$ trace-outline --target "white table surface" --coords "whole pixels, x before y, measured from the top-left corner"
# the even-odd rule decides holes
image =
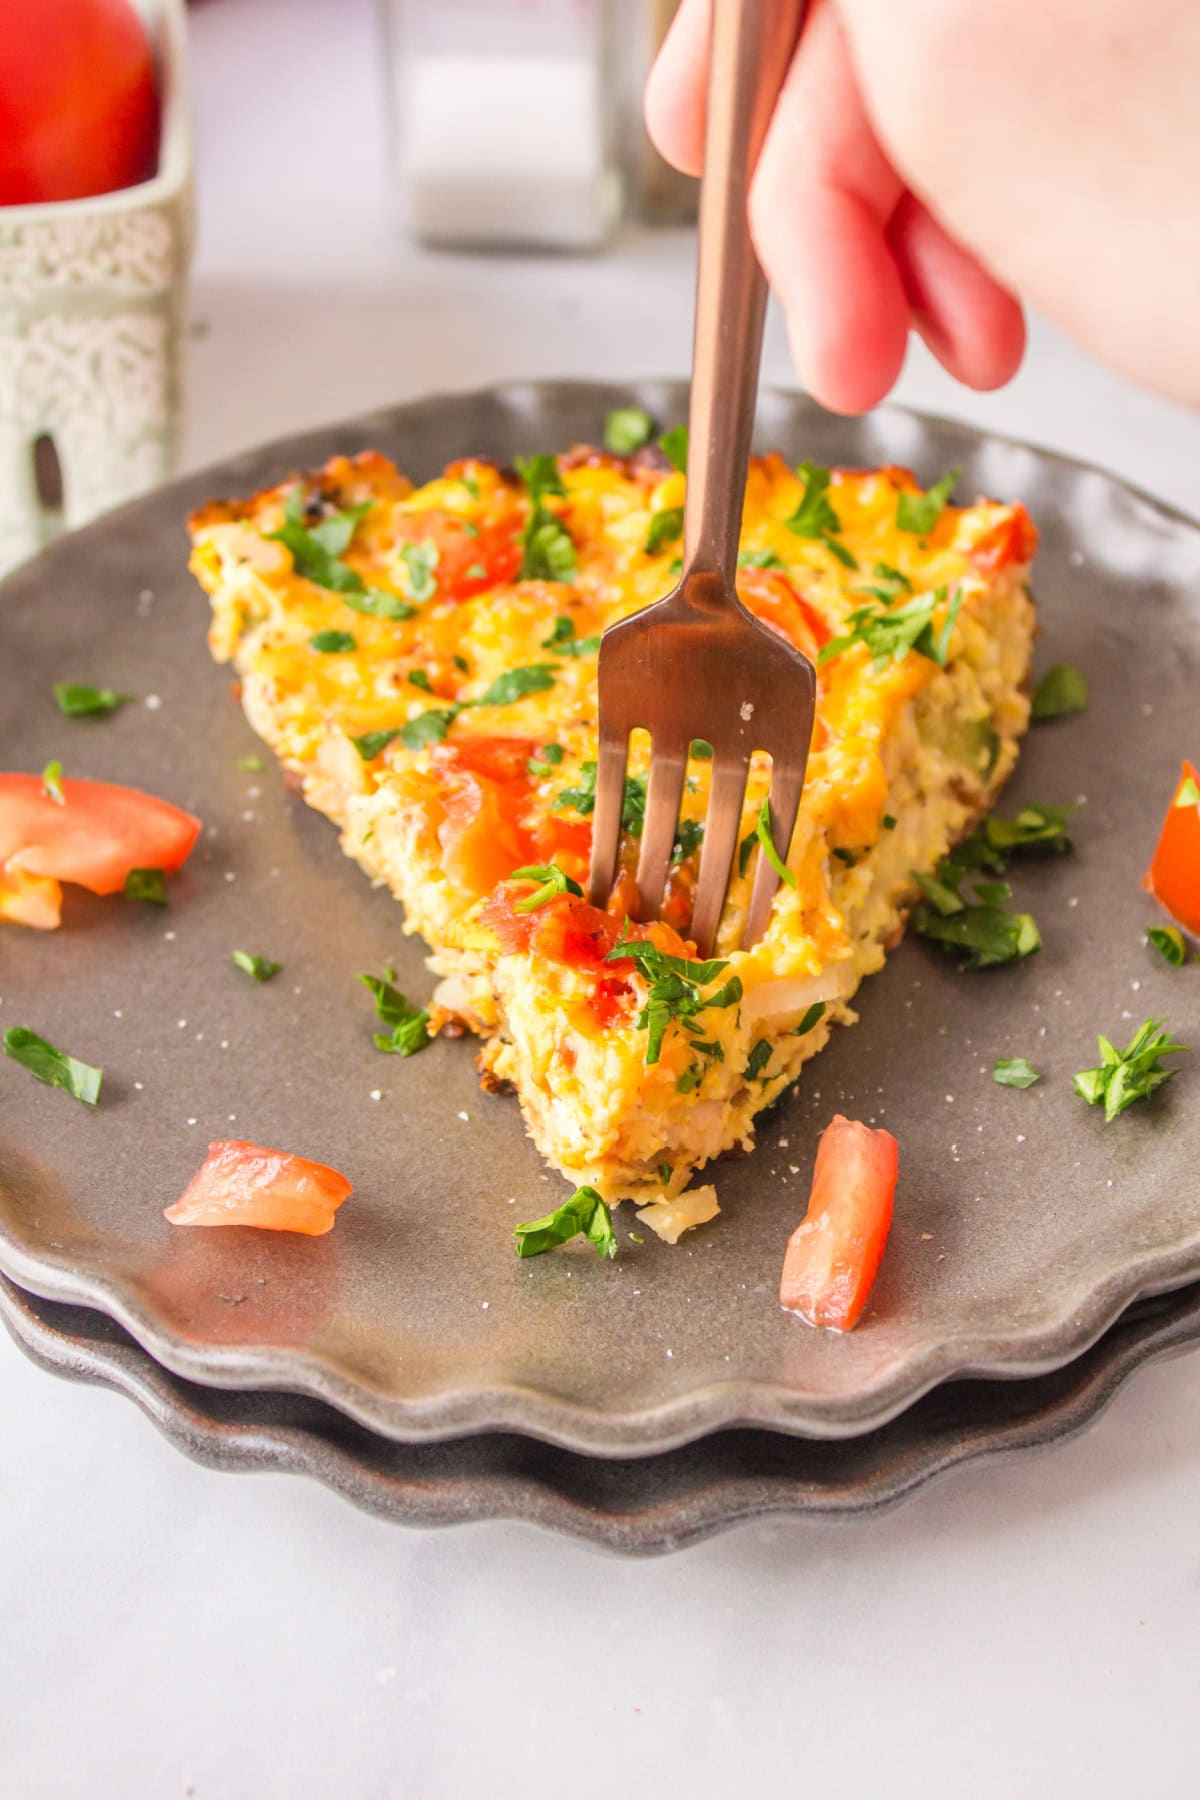
[[[655,1563],[624,1563],[513,1525],[416,1534],[365,1518],[319,1487],[283,1476],[227,1477],[188,1464],[123,1398],[49,1379],[0,1339],[0,1794],[45,1800],[311,1800],[487,1796],[748,1795],[769,1792],[957,1800],[1039,1796],[1194,1795],[1200,1598],[1200,1359],[1185,1356],[1142,1371],[1082,1438],[1035,1455],[959,1471],[873,1523],[752,1527]],[[687,234],[627,231],[603,258],[572,260],[434,256],[407,245],[389,222],[378,51],[370,0],[211,0],[192,15],[201,201],[188,457],[193,466],[266,438],[428,391],[520,376],[684,373],[689,348],[691,280]],[[1197,508],[1200,420],[1132,390],[1039,326],[1019,380],[991,399],[961,392],[915,352],[898,397],[1100,462],[1186,508]],[[792,378],[776,320],[766,350],[767,379]]]

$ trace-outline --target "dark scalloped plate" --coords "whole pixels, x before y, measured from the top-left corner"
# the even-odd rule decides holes
[[[72,894],[63,932],[4,934],[3,1014],[107,1068],[105,1098],[95,1113],[0,1066],[0,1268],[30,1291],[103,1309],[175,1373],[215,1386],[285,1389],[321,1398],[382,1435],[410,1441],[519,1430],[592,1455],[636,1457],[736,1423],[843,1438],[878,1427],[937,1383],[959,1374],[1036,1375],[1080,1355],[1137,1295],[1179,1286],[1200,1274],[1200,1108],[1189,1102],[1190,1072],[1110,1127],[1072,1095],[1070,1073],[1094,1060],[1097,1029],[1116,1037],[1153,1012],[1186,1033],[1197,1020],[1197,969],[1172,970],[1146,950],[1142,934],[1156,913],[1138,886],[1182,753],[1194,739],[1200,667],[1200,527],[1100,472],[954,424],[887,409],[858,422],[835,419],[786,393],[762,396],[759,441],[829,462],[910,462],[925,479],[961,464],[963,490],[1024,498],[1043,529],[1041,663],[1079,661],[1092,679],[1091,712],[1032,734],[1010,800],[1088,798],[1073,854],[1020,869],[1017,894],[1041,919],[1046,949],[1021,967],[969,977],[924,944],[905,943],[859,997],[861,1023],[825,1050],[806,1082],[763,1123],[758,1153],[715,1170],[725,1216],[675,1248],[627,1243],[614,1264],[581,1247],[522,1264],[512,1255],[511,1223],[545,1211],[555,1194],[510,1102],[480,1094],[468,1045],[444,1041],[406,1063],[378,1056],[355,971],[394,962],[408,992],[428,992],[420,946],[401,939],[399,909],[340,856],[334,832],[265,773],[237,770],[254,741],[204,648],[207,607],[185,570],[184,511],[208,492],[242,493],[331,454],[377,444],[419,477],[467,449],[500,457],[596,435],[607,407],[634,399],[668,422],[683,412],[682,386],[556,383],[439,397],[273,445],[147,497],[55,545],[0,586],[0,706],[8,761],[35,771],[55,755],[71,770],[146,787],[202,813],[209,830],[173,889],[170,913]],[[782,1244],[800,1214],[815,1135],[834,1109],[882,1119],[902,1142],[902,1179],[892,1244],[867,1317],[851,1337],[814,1333],[776,1307]],[[357,1191],[326,1240],[171,1230],[160,1219],[215,1137],[234,1134],[292,1148],[347,1170]],[[64,676],[157,697],[99,725],[58,719],[48,688]],[[1026,1094],[995,1087],[987,1074],[995,1057],[1028,1054],[1046,1078]],[[285,974],[261,988],[230,967],[235,945],[285,958]]]
[[[1020,1381],[957,1381],[944,1384],[883,1428],[855,1439],[829,1442],[755,1430],[723,1431],[669,1452],[635,1459],[587,1458],[516,1434],[486,1434],[434,1444],[404,1445],[378,1437],[309,1396],[206,1389],[168,1373],[104,1314],[36,1298],[0,1279],[0,1318],[31,1360],[54,1373],[111,1388],[130,1397],[176,1447],[206,1466],[232,1471],[308,1474],[369,1513],[410,1526],[438,1526],[499,1519],[520,1520],[626,1554],[651,1555],[685,1547],[741,1523],[778,1517],[845,1519],[876,1513],[903,1500],[933,1478],[971,1461],[1041,1446],[1083,1430],[1131,1374],[1151,1358],[1186,1349],[1200,1336],[1200,1288],[1138,1302],[1088,1351],[1061,1370]]]

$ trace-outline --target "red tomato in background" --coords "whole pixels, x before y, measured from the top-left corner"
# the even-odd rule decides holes
[[[11,205],[79,198],[116,190],[149,179],[156,169],[160,116],[151,50],[144,27],[128,0],[4,0],[0,33],[0,204]]]

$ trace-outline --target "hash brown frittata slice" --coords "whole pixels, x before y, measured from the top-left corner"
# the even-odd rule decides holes
[[[606,625],[660,597],[673,581],[685,480],[656,450],[621,458],[584,447],[507,470],[469,459],[416,489],[380,454],[339,459],[240,503],[211,503],[192,516],[192,569],[213,600],[212,653],[235,664],[249,721],[301,783],[306,799],[341,826],[343,848],[404,903],[407,929],[425,936],[441,977],[433,1023],[459,1020],[486,1039],[479,1061],[488,1084],[512,1083],[537,1146],[573,1183],[648,1204],[647,1221],[668,1238],[717,1209],[711,1187],[684,1193],[695,1169],[753,1136],[753,1121],[844,1022],[855,990],[899,937],[917,886],[989,805],[1013,767],[1030,708],[1024,693],[1035,623],[1026,581],[1037,535],[1023,508],[985,501],[953,508],[903,470],[794,470],[776,455],[753,459],[747,488],[738,587],[745,604],[819,663],[819,703],[804,798],[766,936],[750,951],[737,950],[770,768],[756,757],[746,797],[743,844],[713,965],[695,965],[686,933],[707,797],[705,745],[693,745],[677,855],[659,923],[629,925],[648,745],[634,740],[627,791],[625,872],[604,914],[570,890],[587,876],[596,716],[596,647]]]

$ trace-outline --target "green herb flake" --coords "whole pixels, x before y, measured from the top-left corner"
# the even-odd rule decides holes
[[[257,954],[235,949],[232,953],[232,960],[235,966],[257,982],[262,983],[269,981],[280,972],[283,966],[281,962],[269,960]]]
[[[308,639],[311,648],[321,654],[339,654],[353,652],[358,646],[352,633],[331,629],[327,629],[317,632]]]
[[[393,972],[389,969],[384,978],[362,973],[357,977],[372,994],[378,1019],[391,1029],[386,1032],[374,1034],[374,1042],[381,1052],[407,1057],[425,1048],[432,1039],[428,1030],[429,1016],[428,1010],[411,1007],[406,996],[396,988],[391,977]]]
[[[471,704],[482,706],[506,706],[532,694],[548,691],[554,686],[555,672],[549,664],[532,664],[507,671],[496,678],[482,695]]]
[[[1173,802],[1174,807],[1181,808],[1194,805],[1200,807],[1200,788],[1194,776],[1189,774],[1182,782]]]
[[[713,745],[707,740],[696,738],[691,741],[689,754],[693,759],[711,761],[714,755]]]
[[[1151,926],[1146,933],[1149,942],[1171,967],[1182,967],[1189,959],[1187,945],[1181,931],[1177,927]]]
[[[659,1163],[657,1172],[660,1180],[664,1186],[669,1185],[672,1178],[673,1172],[672,1166],[668,1161],[663,1161]]]
[[[609,1208],[593,1187],[580,1187],[559,1209],[534,1221],[518,1224],[514,1231],[519,1258],[530,1258],[564,1244],[582,1234],[603,1258],[616,1257],[618,1247]]]
[[[828,497],[831,480],[831,470],[806,460],[797,468],[797,475],[803,485],[800,499],[792,515],[784,521],[787,528],[797,535],[806,538],[824,539],[828,534],[841,532],[841,521]]]
[[[738,555],[738,568],[780,569],[785,570],[787,565],[772,549],[762,549],[753,551],[743,551]]]
[[[826,1008],[826,1002],[818,1001],[810,1005],[793,1031],[792,1035],[803,1036],[813,1029],[825,1014]]]
[[[452,659],[455,666],[463,673],[469,673],[469,664],[466,658],[459,653],[455,653]]]
[[[414,752],[430,744],[442,741],[446,736],[454,720],[462,709],[460,705],[454,704],[448,707],[428,709],[409,721],[390,736],[398,735],[405,748]],[[370,735],[378,737],[385,734],[378,733]]]
[[[439,560],[439,552],[436,544],[428,540],[418,540],[404,543],[400,546],[398,554],[401,567],[400,578],[406,592],[414,602],[421,603],[433,598],[437,591],[436,571]]]
[[[343,589],[340,594],[344,604],[360,614],[396,621],[406,621],[416,616],[417,609],[407,601],[384,590],[364,587],[360,591]]]
[[[509,880],[530,880],[537,884],[535,890],[514,903],[514,911],[521,913],[532,912],[547,904],[558,895],[567,894],[582,897],[582,888],[554,863],[544,865],[532,865],[514,869]]]
[[[251,754],[237,758],[236,764],[237,770],[245,772],[261,772],[264,768],[264,763],[261,757]]]
[[[559,517],[544,504],[546,494],[565,495],[566,491],[554,455],[544,453],[527,458],[517,458],[517,467],[529,495],[530,510],[522,538],[523,558],[518,578],[568,582],[573,580],[577,572],[575,549],[569,533]]]
[[[365,593],[365,585],[360,575],[341,560],[360,519],[371,508],[369,502],[334,513],[309,528],[305,523],[303,489],[298,485],[288,494],[284,507],[284,523],[279,529],[266,535],[269,539],[283,543],[291,553],[296,573],[315,584],[344,595]]]
[[[660,436],[659,445],[673,467],[681,473],[686,473],[689,443],[689,433],[686,425],[677,425]]]
[[[1038,683],[1033,696],[1030,715],[1032,723],[1041,723],[1061,717],[1080,714],[1087,710],[1089,702],[1089,685],[1086,676],[1078,669],[1066,664],[1057,664],[1047,670]]]
[[[56,682],[53,686],[53,693],[61,713],[68,717],[107,717],[123,705],[132,701],[134,696],[107,688],[99,688],[83,684]]]
[[[550,743],[540,747],[536,755],[527,760],[527,769],[530,775],[540,779],[550,775],[562,763],[565,753],[562,744]]]
[[[638,407],[617,408],[607,414],[604,427],[604,448],[614,455],[630,456],[649,442],[654,430],[653,420],[648,412]]]
[[[414,668],[408,672],[407,679],[408,684],[416,687],[425,692],[432,694],[433,690],[431,679],[427,671],[421,668]]]
[[[834,847],[832,854],[850,870],[857,866],[858,856],[852,851],[843,847]]]
[[[683,507],[673,507],[662,509],[652,514],[650,525],[644,547],[646,554],[656,554],[665,546],[679,540],[683,526]]]
[[[164,907],[168,905],[163,872],[160,868],[137,868],[127,871],[123,891],[126,898],[136,901],[146,902]]]
[[[849,630],[825,643],[818,655],[818,666],[822,666],[855,645],[862,644],[870,651],[876,672],[892,662],[898,662],[914,650],[941,666],[946,664],[951,636],[962,602],[962,589],[957,589],[947,605],[941,632],[935,632],[933,622],[934,609],[946,603],[946,589],[941,587],[929,593],[918,596],[898,606],[866,606],[851,613],[847,621]]]
[[[607,955],[606,962],[633,961],[648,986],[646,1002],[634,1024],[647,1032],[645,1059],[647,1067],[658,1063],[666,1029],[673,1021],[694,1032],[698,1029],[692,1022],[697,1014],[710,1008],[727,1007],[742,999],[742,982],[735,975],[714,993],[703,996],[699,990],[717,980],[729,963],[717,958],[702,962],[670,956],[648,941],[622,938]]]
[[[925,536],[935,527],[962,472],[960,468],[955,468],[923,494],[900,493],[897,500],[896,525],[898,529],[919,536]]]
[[[705,828],[702,821],[693,819],[680,819],[671,854],[672,863],[681,863],[696,854],[703,841]]]
[[[1098,1037],[1100,1066],[1079,1072],[1074,1077],[1074,1091],[1089,1104],[1103,1104],[1106,1122],[1110,1122],[1136,1101],[1147,1097],[1179,1071],[1161,1067],[1161,1059],[1168,1055],[1188,1054],[1187,1048],[1173,1041],[1162,1020],[1150,1018],[1143,1022],[1124,1050],[1117,1050],[1105,1036]]]
[[[46,763],[42,772],[42,789],[46,796],[60,806],[66,804],[61,785],[63,771],[63,766],[61,760],[53,760]]]
[[[787,866],[774,841],[769,795],[764,797],[758,816],[755,835],[764,855],[780,879],[793,889],[798,887],[796,876]]]
[[[1041,1079],[1039,1072],[1035,1070],[1024,1057],[1008,1059],[1003,1058],[996,1060],[992,1073],[993,1081],[999,1085],[1020,1089],[1029,1089]]]
[[[542,648],[550,649],[563,656],[581,657],[598,653],[601,640],[600,634],[577,639],[574,621],[565,615],[560,615],[550,636],[542,641]]]
[[[351,741],[362,759],[367,762],[375,760],[392,740],[410,727],[382,729],[351,737]]]
[[[532,504],[536,506],[546,494],[565,495],[566,489],[561,477],[556,456],[552,453],[537,453],[529,457],[518,456],[515,460],[515,465]]]
[[[553,811],[574,810],[584,817],[594,814],[597,765],[593,759],[581,763],[577,787],[560,790],[553,803]],[[643,777],[627,776],[625,783],[622,811],[621,829],[631,836],[640,837],[644,826],[646,795],[646,781]]]
[[[885,814],[882,819],[882,829],[890,831],[895,831],[898,822],[896,818],[889,814]]]
[[[767,1080],[771,1078],[762,1074],[773,1055],[773,1046],[766,1038],[759,1038],[751,1048],[744,1073],[746,1081],[758,1079]]]
[[[964,903],[959,910],[950,915],[943,914],[934,906],[920,903],[912,912],[912,925],[918,933],[962,953],[967,967],[973,969],[1000,965],[1023,959],[1041,949],[1041,939],[1034,918],[1028,914],[1012,914],[996,906]]]
[[[738,851],[738,866],[739,876],[744,878],[747,872],[751,856],[758,842],[757,828],[746,835],[741,841]]]
[[[102,1069],[83,1062],[56,1048],[27,1027],[15,1026],[5,1032],[3,1042],[5,1053],[43,1083],[63,1090],[81,1102],[93,1106],[98,1102],[103,1075]]]

